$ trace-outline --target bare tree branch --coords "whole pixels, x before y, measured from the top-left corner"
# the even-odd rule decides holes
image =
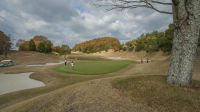
[[[150,2],[155,3],[165,5],[172,5],[172,3],[170,3],[162,2],[153,0]]]
[[[147,8],[151,9],[160,13],[169,14],[173,14],[172,12],[164,11],[159,9],[154,6],[156,3],[156,5],[160,5],[171,6],[172,4],[173,3],[162,2],[155,0],[97,0],[98,3],[93,4],[100,7],[108,7],[107,11],[110,11],[116,9],[120,9],[122,10],[127,9],[142,8]]]

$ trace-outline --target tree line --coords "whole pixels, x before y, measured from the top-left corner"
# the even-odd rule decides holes
[[[148,53],[160,51],[170,53],[172,49],[172,41],[174,37],[174,25],[170,24],[167,30],[166,30],[162,32],[155,31],[151,33],[142,34],[142,35],[135,39],[129,41],[124,44],[120,44],[119,40],[117,38],[113,37],[106,37],[98,38],[80,43],[75,45],[73,49],[72,50],[87,53],[93,53],[103,51],[109,51],[107,50],[112,49],[115,51],[121,51],[119,50],[128,51],[134,51],[138,52],[141,51],[145,51]],[[32,38],[33,39],[27,40],[21,40],[23,39],[18,40],[17,45],[19,47],[19,51],[35,51],[43,53],[57,52],[61,55],[66,54],[70,54],[71,52],[71,48],[67,45],[53,46],[53,43],[46,37],[41,35],[37,35]],[[8,51],[11,49],[12,43],[10,37],[4,33],[5,32],[0,31],[0,54],[4,54],[6,56]],[[200,40],[198,45],[200,46]]]
[[[27,41],[25,40],[21,40],[23,39],[18,40],[17,45],[19,47],[19,51],[34,51],[43,53],[47,53],[56,52],[60,54],[60,55],[69,54],[71,53],[71,50],[69,46],[68,45],[54,46],[53,47],[53,43],[49,40],[48,39],[47,37],[41,35],[37,35],[35,36],[31,39]]]
[[[80,43],[75,45],[73,49],[75,51],[79,51],[85,53],[93,53],[103,51],[108,51],[110,49],[114,49],[112,50],[118,51],[120,48],[120,43],[118,39],[113,37],[101,37],[103,38],[98,38],[91,40]]]
[[[121,49],[121,50],[128,51],[137,51],[135,52],[142,51],[146,51],[147,53],[161,51],[170,53],[172,49],[172,41],[174,37],[173,35],[174,31],[173,25],[171,24],[170,24],[168,29],[163,32],[153,31],[155,32],[143,34],[137,38],[129,41],[124,44],[122,44]]]

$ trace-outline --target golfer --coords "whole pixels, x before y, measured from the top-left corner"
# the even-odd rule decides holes
[[[73,70],[74,68],[74,63],[75,62],[71,61],[71,66]]]
[[[65,61],[65,67],[67,63],[67,62],[66,58]]]

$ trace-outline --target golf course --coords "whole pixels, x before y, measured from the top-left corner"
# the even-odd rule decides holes
[[[11,59],[15,58],[16,62],[21,62],[17,65],[12,67],[6,67],[0,68],[2,73],[15,74],[33,72],[30,76],[31,79],[43,82],[45,86],[38,87],[15,91],[0,95],[0,111],[3,112],[51,112],[95,112],[110,111],[114,112],[119,110],[124,112],[141,111],[147,112],[150,111],[163,111],[167,112],[186,111],[186,112],[191,111],[198,112],[200,105],[199,94],[200,82],[197,80],[200,80],[198,69],[199,62],[196,63],[196,69],[195,67],[193,86],[190,88],[174,87],[167,84],[166,77],[167,69],[169,65],[168,60],[169,59],[168,55],[160,54],[157,53],[152,56],[152,62],[142,64],[136,60],[123,58],[115,60],[110,60],[104,53],[105,57],[94,55],[86,55],[82,54],[78,55],[69,55],[70,59],[74,59],[74,63],[75,65],[73,69],[67,64],[65,67],[64,63],[46,66],[25,66],[28,65],[35,65],[39,64],[41,65],[47,63],[46,60],[55,59],[49,62],[55,63],[64,61],[63,57],[33,52],[16,52],[10,54]],[[26,56],[22,60],[16,56],[22,55]],[[118,54],[113,52],[113,56],[117,56]],[[31,58],[33,62],[27,62]],[[30,56],[34,54],[34,58]],[[186,109],[182,109],[183,105]],[[169,107],[173,106],[173,108]]]
[[[200,112],[200,0],[1,0],[0,5],[0,112]]]

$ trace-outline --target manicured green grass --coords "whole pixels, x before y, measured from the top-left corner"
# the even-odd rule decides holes
[[[86,75],[93,75],[104,74],[114,72],[126,67],[130,64],[134,62],[133,61],[121,60],[104,60],[100,61],[92,60],[93,61],[89,60],[88,61],[84,60],[86,61],[80,60],[82,61],[75,62],[75,65],[73,70],[70,66],[71,65],[66,66],[62,65],[56,67],[55,70],[58,72],[66,73],[70,73]]]
[[[196,81],[195,80],[192,86],[193,87],[187,88],[175,86],[171,86],[166,83],[166,76],[142,76],[140,77],[131,77],[124,79],[119,79],[114,81],[112,85],[114,86],[112,87],[119,89],[122,93],[123,95],[127,97],[128,96],[135,102],[141,103],[142,101],[142,104],[147,105],[153,110],[150,111],[165,112],[199,112],[200,108],[200,82]],[[145,107],[146,106],[142,107],[145,108]]]

